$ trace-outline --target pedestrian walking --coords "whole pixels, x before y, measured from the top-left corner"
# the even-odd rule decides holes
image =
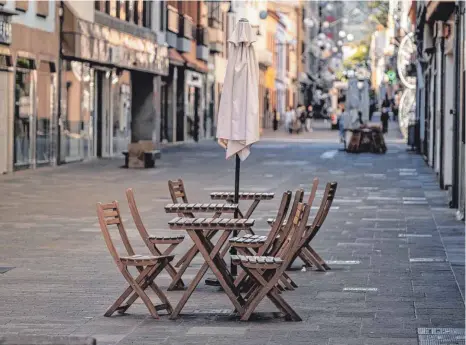
[[[288,106],[285,115],[285,126],[287,131],[292,135],[293,125],[296,119],[296,116],[295,111],[292,110],[291,107]]]
[[[278,127],[280,119],[280,115],[278,111],[277,111],[275,107],[273,110],[273,115],[272,113],[273,119],[273,130],[276,131],[278,130]]]
[[[306,126],[306,109],[300,104],[298,104],[297,112],[298,114],[301,127],[301,130],[309,131],[308,130]]]
[[[345,125],[345,118],[344,120],[345,112],[345,108],[344,104],[340,104],[339,107],[340,108],[336,111],[339,113],[338,116],[338,126],[339,130],[340,142],[344,144],[344,148],[346,151],[346,144]]]
[[[313,131],[312,127],[313,113],[313,109],[312,105],[310,105],[307,107],[306,120],[306,127],[308,132],[312,132]]]
[[[388,98],[388,96],[386,96],[385,99],[382,104],[382,108],[381,117],[382,127],[383,133],[387,133],[388,131],[389,112],[390,110],[390,102]]]

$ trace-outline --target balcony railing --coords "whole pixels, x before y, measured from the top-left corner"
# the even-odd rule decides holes
[[[179,21],[180,23],[179,17],[178,10],[171,6],[167,6],[168,13],[167,16],[167,27],[168,31],[175,33],[179,33]]]
[[[197,42],[197,45],[200,45],[208,47],[209,45],[209,33],[207,29],[208,28],[206,28],[199,26],[193,30],[193,35],[195,38]]]
[[[186,15],[180,15],[179,18],[179,36],[189,39],[193,39],[193,21],[191,17],[185,14]]]

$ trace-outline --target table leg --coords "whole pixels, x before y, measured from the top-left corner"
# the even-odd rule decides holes
[[[191,231],[190,234],[210,268],[219,281],[224,291],[227,295],[240,315],[243,313],[243,309],[244,301],[234,284],[233,279],[226,268],[226,264],[222,257],[218,255],[219,252],[223,245],[229,237],[229,232],[224,232],[211,252],[208,251],[210,241],[206,239],[206,238],[202,232],[197,232]]]

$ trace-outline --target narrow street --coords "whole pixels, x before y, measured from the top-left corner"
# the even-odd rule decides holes
[[[207,202],[211,191],[233,191],[234,161],[225,161],[224,154],[215,142],[209,141],[166,148],[155,169],[141,170],[120,169],[123,160],[98,160],[12,174],[0,178],[0,284],[0,334],[89,335],[95,337],[98,345],[108,344],[129,345],[222,344],[277,345],[281,344],[352,345],[416,345],[425,328],[464,328],[464,223],[456,221],[454,211],[448,208],[446,191],[439,190],[435,175],[419,155],[408,153],[393,129],[387,139],[388,151],[385,155],[349,154],[338,150],[337,131],[319,130],[320,122],[313,133],[298,135],[264,133],[264,140],[253,146],[251,156],[241,165],[241,191],[275,192],[275,199],[261,203],[254,214],[256,232],[267,234],[267,217],[273,217],[283,192],[303,188],[308,191],[314,176],[320,179],[319,193],[313,208],[314,214],[326,182],[338,181],[337,196],[326,222],[316,238],[315,247],[333,269],[324,273],[311,270],[302,273],[300,264],[290,274],[299,286],[295,291],[285,292],[284,297],[303,318],[303,322],[290,323],[274,317],[275,307],[267,301],[259,306],[260,316],[251,322],[241,323],[232,313],[231,305],[224,294],[202,282],[189,301],[178,320],[170,321],[165,315],[159,320],[151,319],[142,302],[131,308],[126,315],[107,318],[102,315],[126,286],[105,245],[97,221],[95,206],[97,202],[120,201],[126,228],[137,253],[144,254],[148,252],[134,227],[125,198],[125,188],[132,187],[146,226],[155,235],[169,235],[167,223],[174,216],[164,213],[163,206],[170,201],[167,180],[180,178],[184,180],[190,202]],[[187,281],[194,276],[202,261],[198,256],[185,276]],[[192,243],[187,238],[176,250],[177,256],[182,255]],[[168,292],[169,301],[175,306],[183,292]],[[170,281],[166,273],[157,282],[165,291]]]

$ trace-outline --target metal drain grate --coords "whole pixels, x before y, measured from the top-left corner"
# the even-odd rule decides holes
[[[16,267],[0,267],[0,274],[3,274],[15,268]]]
[[[419,345],[465,345],[465,330],[460,328],[418,328],[418,335]]]

